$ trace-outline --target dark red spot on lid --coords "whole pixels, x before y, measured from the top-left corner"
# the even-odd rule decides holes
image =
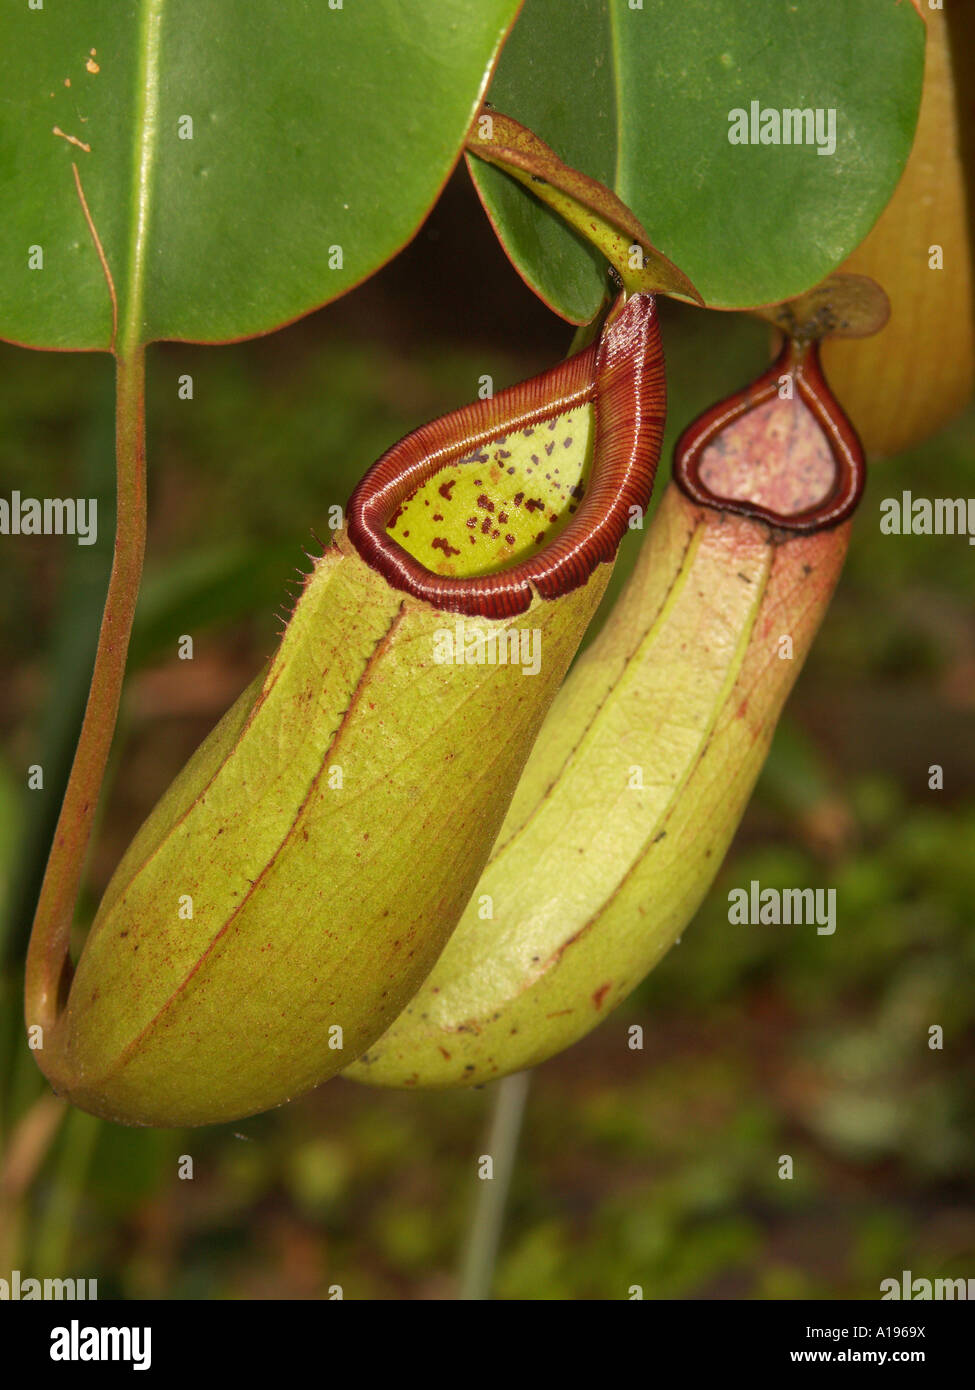
[[[452,554],[455,555],[460,555],[460,550],[451,546],[446,538],[437,537],[432,540],[431,545],[433,549],[439,549],[443,550],[445,556],[448,557]]]

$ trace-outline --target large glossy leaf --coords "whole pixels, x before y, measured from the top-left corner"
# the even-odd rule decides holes
[[[528,0],[501,58],[489,95],[496,108],[529,126],[569,164],[609,185],[636,214],[659,249],[685,271],[711,306],[743,307],[795,297],[834,269],[867,233],[893,191],[911,145],[923,69],[924,25],[912,4],[888,0],[641,0],[550,0]],[[509,177],[471,157],[470,164],[483,199],[514,264],[538,293],[569,320],[585,323],[597,311],[605,286],[604,266],[597,255]],[[732,144],[730,111],[759,109],[835,110],[836,152],[820,156],[815,144]]]
[[[113,343],[113,305],[79,195],[83,193],[114,284],[121,334],[132,342],[165,338],[216,341],[263,333],[350,289],[390,257],[414,232],[450,172],[519,0],[277,0],[263,4],[216,0],[48,0],[39,8],[6,0],[0,39],[0,336],[33,346],[82,349],[107,348]]]

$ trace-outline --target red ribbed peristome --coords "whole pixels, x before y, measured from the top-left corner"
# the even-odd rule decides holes
[[[674,452],[673,480],[694,503],[750,517],[784,530],[807,533],[836,526],[850,518],[858,504],[865,485],[865,463],[863,451],[856,432],[827,386],[820,364],[818,342],[799,343],[787,338],[774,364],[755,381],[735,395],[712,406],[687,427],[679,439]],[[792,377],[795,398],[811,411],[832,453],[836,471],[833,486],[818,504],[797,512],[783,513],[755,501],[723,497],[709,489],[700,476],[700,466],[706,449],[724,432],[747,414],[777,397],[781,377]],[[754,459],[754,468],[761,475],[762,458]]]
[[[626,530],[632,507],[645,511],[651,495],[662,439],[666,406],[664,366],[654,297],[634,294],[605,327],[597,343],[541,375],[429,423],[405,437],[376,462],[352,493],[347,512],[348,536],[365,561],[393,585],[448,611],[499,619],[526,611],[534,590],[549,600],[583,585],[598,563],[611,561]],[[593,409],[593,465],[587,492],[575,516],[557,538],[535,556],[498,573],[463,578],[435,575],[388,535],[386,525],[399,506],[428,478],[500,435],[514,433],[591,402]]]

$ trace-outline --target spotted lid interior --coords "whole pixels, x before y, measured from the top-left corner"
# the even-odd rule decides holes
[[[442,576],[471,577],[503,570],[534,556],[564,530],[580,506],[589,483],[592,461],[593,405],[584,402],[563,413],[487,442],[473,453],[459,454],[418,487],[394,512],[386,526],[386,533],[427,569]]]

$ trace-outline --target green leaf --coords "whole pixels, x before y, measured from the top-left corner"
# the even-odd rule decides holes
[[[113,345],[113,305],[93,240],[96,231],[114,287],[122,342],[168,339],[219,341],[264,333],[349,290],[390,258],[413,234],[451,171],[518,0],[344,0],[276,0],[268,6],[217,0],[48,0],[42,9],[6,5],[0,64],[0,189],[0,336],[35,347],[105,350]]]
[[[490,88],[492,105],[536,131],[566,163],[613,188],[648,231],[656,247],[684,271],[712,307],[748,307],[795,297],[833,270],[866,235],[892,193],[913,141],[923,70],[925,26],[912,5],[894,0],[693,0],[644,0],[640,9],[624,0],[574,0],[569,24],[564,0],[527,0]],[[605,264],[597,254],[509,176],[470,160],[484,205],[518,271],[545,301],[571,322],[588,322],[597,311],[605,289]],[[814,144],[731,144],[729,112],[750,109],[753,100],[763,109],[835,109],[836,152],[821,156]]]

